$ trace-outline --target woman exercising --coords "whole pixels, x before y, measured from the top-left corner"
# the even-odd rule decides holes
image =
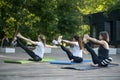
[[[84,37],[83,41],[85,45],[85,49],[86,48],[89,53],[90,51],[90,53],[92,57],[93,63],[95,63],[91,65],[95,66],[99,66],[104,67],[108,66],[108,65],[112,60],[111,56],[110,58],[109,55],[109,47],[108,43],[109,41],[109,37],[108,32],[104,31],[103,31],[99,33],[99,40],[96,39],[91,37],[87,34],[84,35]],[[89,46],[87,43],[87,40],[89,40],[100,45],[98,49],[98,55],[96,55],[95,51],[90,47]]]
[[[69,59],[74,62],[81,63],[83,61],[82,54],[82,48],[83,48],[82,44],[82,40],[79,36],[75,35],[74,37],[73,35],[73,40],[71,41],[66,40],[62,40],[62,36],[60,36],[58,37],[58,41],[63,51],[65,51]],[[73,45],[74,47],[73,48],[73,52],[72,52],[68,49],[62,45],[61,41],[66,43],[69,44]]]
[[[23,36],[19,33],[19,35],[18,33],[16,38],[18,38],[16,40],[18,45],[28,53],[29,56],[30,54],[31,59],[32,57],[34,61],[41,61],[44,55],[44,51],[45,47],[55,48],[54,47],[56,46],[51,46],[46,44],[45,42],[45,38],[44,35],[38,35],[38,41],[33,41]],[[33,50],[31,50],[29,49],[20,42],[20,39],[22,39],[33,44],[34,45],[36,45],[36,48]]]

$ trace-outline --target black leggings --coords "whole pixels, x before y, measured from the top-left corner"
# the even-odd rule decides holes
[[[92,55],[92,60],[94,64],[98,64],[100,66],[106,66],[108,65],[103,65],[100,63],[104,60],[99,59],[94,50],[87,44],[85,44],[85,48],[86,48],[89,53],[90,51],[91,57]]]
[[[81,63],[83,60],[83,58],[74,56],[73,55],[70,50],[66,48],[62,45],[61,46],[62,50],[65,51],[69,59],[72,60],[72,58],[74,62]]]
[[[35,54],[32,50],[29,49],[20,42],[19,38],[17,38],[17,43],[20,47],[26,51],[31,58],[33,58],[34,61],[41,61],[43,59],[41,58]]]

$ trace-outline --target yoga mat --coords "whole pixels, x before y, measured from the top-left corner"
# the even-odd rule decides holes
[[[78,66],[66,67],[62,67],[62,69],[66,69],[79,70],[81,71],[86,70],[90,70],[103,68],[107,68],[112,67],[119,66],[119,64],[111,63],[106,67],[95,67],[90,65],[82,66]]]
[[[47,62],[57,60],[54,58],[44,58],[43,57],[42,62]],[[37,62],[32,59],[28,59],[28,61],[32,61]]]
[[[13,63],[22,64],[26,64],[35,62],[37,62],[32,60],[32,59],[28,60],[4,60],[5,63]],[[52,61],[56,59],[53,58],[44,58],[43,57],[42,62],[47,62],[51,60],[52,60]],[[42,61],[37,61],[40,62]]]
[[[5,63],[13,63],[20,64],[24,64],[33,63],[33,61],[25,60],[4,60]]]
[[[52,64],[61,64],[68,65],[77,64],[81,64],[79,63],[68,61],[64,61],[56,60],[52,61],[53,60],[49,61],[51,65]],[[92,62],[92,60],[83,60],[83,62],[81,63]]]

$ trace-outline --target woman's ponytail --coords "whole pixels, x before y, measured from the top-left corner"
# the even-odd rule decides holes
[[[83,49],[83,43],[82,38],[76,35],[72,37],[75,38],[76,42],[77,40],[80,48],[81,49]]]

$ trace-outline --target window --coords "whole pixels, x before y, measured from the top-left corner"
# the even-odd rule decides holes
[[[111,42],[113,39],[113,30],[112,21],[109,21],[104,23],[105,27],[105,32],[106,30],[109,34]]]
[[[93,34],[92,34],[95,39],[96,37],[96,27],[97,26],[93,25]]]
[[[116,21],[116,40],[119,41],[120,41],[120,21]]]

